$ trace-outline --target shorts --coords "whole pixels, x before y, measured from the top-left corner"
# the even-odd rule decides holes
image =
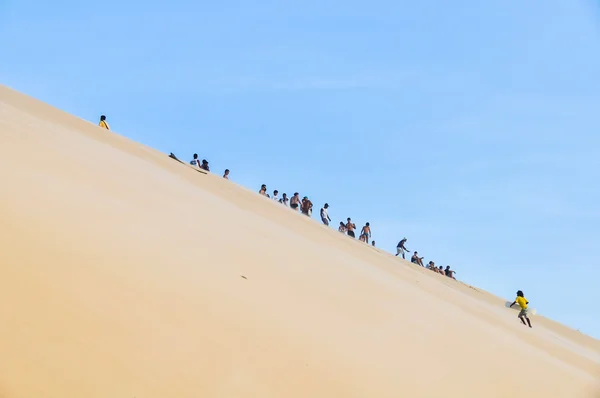
[[[528,308],[523,308],[525,309],[521,309],[520,313],[519,311],[518,317],[527,317],[528,312]]]
[[[295,210],[299,209],[298,208],[298,204],[294,203],[295,204],[290,204],[290,207]]]
[[[322,218],[322,220],[323,224],[328,226],[329,224],[329,220],[325,218]]]
[[[348,230],[347,233],[347,235],[352,237],[355,238],[355,234],[354,231],[352,231]]]
[[[397,247],[397,252],[398,256],[400,254],[404,254],[405,251],[403,251],[405,250],[399,247]]]

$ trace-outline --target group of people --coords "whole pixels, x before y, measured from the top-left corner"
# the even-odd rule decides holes
[[[258,193],[296,211],[300,210],[302,214],[312,218],[313,204],[307,196],[300,198],[299,192],[295,192],[290,199],[285,192],[279,198],[279,191],[275,190],[269,195],[266,184],[262,184]],[[357,228],[349,216],[345,223],[341,221],[338,228],[338,231],[347,235],[355,239],[355,231]],[[426,268],[438,273],[454,279],[455,271],[451,270],[448,265],[444,270],[442,266],[437,267],[433,261],[430,261]],[[209,163],[206,159],[200,160],[197,154],[193,154],[193,158],[189,163],[194,167],[209,172],[210,170]],[[367,221],[360,231],[359,240],[367,244],[372,237],[370,223]],[[320,218],[324,225],[329,226],[331,219],[328,213],[329,206],[326,202],[320,210]],[[396,256],[401,255],[404,260],[408,250],[405,246],[407,239],[405,238],[398,243]],[[425,267],[423,263],[423,257],[419,257],[417,252],[415,251],[411,258],[412,263]],[[108,130],[110,129],[105,115],[101,115],[100,118],[99,126]],[[230,170],[226,168],[222,178],[229,179]],[[374,247],[376,242],[372,239],[371,243]]]
[[[437,267],[433,261],[429,261],[426,267],[423,263],[423,257],[419,257],[418,252],[415,250],[411,258],[411,263],[413,263],[431,270],[436,273],[446,276],[450,278],[455,279],[454,275],[456,271],[450,269],[450,266],[446,266],[445,270],[442,266]],[[405,254],[410,251],[405,247],[405,243],[407,242],[407,238],[405,237],[397,244],[397,251],[396,256],[402,255],[402,258],[405,259]]]
[[[355,231],[357,228],[356,226],[348,216],[346,223],[340,222],[338,229],[339,232],[344,233],[353,238],[355,238]],[[370,224],[368,221],[362,228],[359,237],[360,241],[368,244],[371,237],[371,229]],[[372,241],[372,246],[375,246],[375,241]]]
[[[191,165],[199,169],[205,170],[206,171],[210,171],[210,168],[207,159],[203,159],[200,163],[200,161],[197,154],[193,154],[193,158],[190,162]],[[228,175],[228,170],[226,172]]]
[[[267,192],[267,188],[266,184],[262,184],[258,192],[259,194],[277,202],[295,211],[299,210],[304,215],[312,218],[313,204],[307,196],[300,198],[299,192],[295,192],[290,199],[285,192],[280,198],[278,190],[274,190],[271,195]],[[420,257],[417,251],[413,251],[410,262],[452,279],[456,279],[453,275],[457,273],[448,266],[444,269],[442,265],[438,267],[432,260],[425,266],[423,262],[424,257]],[[522,323],[531,327],[531,323],[528,317],[528,302],[524,297],[523,292],[519,290],[516,299],[510,306],[519,305],[521,309],[518,316]],[[356,225],[352,221],[349,216],[345,223],[341,221],[338,228],[339,232],[343,233],[352,238],[355,238]],[[359,237],[360,241],[368,244],[371,237],[371,230],[370,223],[367,222],[362,228]],[[320,210],[320,218],[324,225],[329,226],[331,219],[328,212],[329,204],[326,202]],[[405,237],[398,243],[396,256],[401,255],[403,259],[406,259],[406,253],[410,253],[406,246],[407,238]],[[205,170],[210,171],[207,161],[203,159],[201,164],[198,159],[198,155],[194,154],[193,159],[190,163],[194,166]],[[222,178],[229,179],[229,169],[226,169]],[[375,240],[370,243],[375,247]]]
[[[296,211],[300,210],[301,213],[309,217],[312,217],[313,208],[313,204],[307,196],[300,198],[299,192],[295,192],[291,198],[288,198],[287,194],[283,193],[281,199],[279,196],[279,190],[274,190],[271,197],[268,192],[266,184],[262,184],[260,189],[258,192],[259,194],[276,201]],[[356,229],[356,225],[351,220],[351,218],[347,218],[347,223],[341,222],[338,231],[344,233],[353,238],[355,238],[354,230]],[[331,219],[328,212],[330,204],[326,203],[321,208],[319,213],[322,223],[327,226],[330,226]],[[370,224],[368,221],[361,231],[359,238],[360,241],[368,244],[371,237],[371,231]],[[370,243],[375,247],[375,240]]]
[[[306,195],[300,200],[299,192],[295,192],[291,199],[284,192],[280,198],[278,190],[274,190],[272,196],[268,195],[266,184],[262,184],[258,193],[296,211],[300,210],[301,213],[309,217],[312,217],[313,204]],[[442,266],[437,267],[433,261],[429,261],[426,267],[423,263],[423,257],[419,257],[418,253],[416,250],[411,257],[411,262],[418,265],[429,269],[436,273],[455,279],[454,275],[456,271],[450,269],[450,266],[446,266],[445,270]],[[528,314],[528,302],[525,298],[523,293],[520,289],[517,293],[517,297],[510,307],[518,303],[520,310],[518,317],[524,325],[532,327]],[[355,231],[357,227],[352,221],[350,217],[348,217],[345,224],[342,220],[339,225],[338,231],[345,234],[351,238],[355,238]],[[193,154],[193,158],[190,162],[191,166],[210,172],[209,162],[204,158],[201,162],[197,154]],[[359,240],[364,243],[368,244],[371,237],[371,229],[370,224],[368,221],[362,228],[360,233]],[[331,219],[328,214],[329,204],[326,202],[320,210],[320,217],[324,225],[329,226]],[[405,236],[398,244],[396,256],[402,255],[403,260],[409,251],[405,246],[407,239]],[[99,127],[110,130],[108,123],[105,115],[100,115]],[[229,179],[230,169],[225,169],[223,176],[224,179]],[[370,243],[375,247],[375,240]]]
[[[284,192],[280,198],[278,190],[274,190],[272,196],[268,194],[266,184],[262,184],[258,193],[296,211],[299,209],[302,214],[311,217],[313,209],[313,204],[306,195],[301,200],[298,191],[289,199]],[[423,263],[424,257],[419,257],[418,252],[415,250],[411,258],[411,262],[418,265],[450,278],[455,279],[454,275],[456,271],[450,269],[450,266],[446,266],[445,270],[442,266],[437,267],[433,261],[429,261],[426,267]],[[524,325],[532,327],[530,319],[528,317],[528,302],[524,297],[523,291],[519,290],[516,299],[509,307],[519,304],[520,310],[518,317]],[[350,217],[348,217],[345,224],[342,220],[339,225],[338,231],[345,234],[351,238],[355,238],[355,231],[357,227],[352,221]],[[194,153],[193,158],[190,162],[191,166],[210,172],[209,162],[205,159],[200,161],[198,155]],[[368,244],[371,237],[371,229],[370,224],[368,221],[362,228],[360,233],[359,240],[364,243]],[[331,219],[328,212],[329,204],[326,202],[320,210],[320,217],[324,225],[329,226]],[[396,256],[402,255],[403,260],[409,251],[406,247],[407,238],[405,237],[398,243]],[[105,115],[101,115],[99,123],[100,127],[110,131]],[[222,178],[229,179],[230,170],[226,168]],[[371,243],[374,248],[375,244],[374,239]]]

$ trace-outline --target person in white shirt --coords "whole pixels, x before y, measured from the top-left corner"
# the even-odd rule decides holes
[[[284,206],[289,207],[289,198],[288,198],[286,193],[283,193],[283,197],[278,201],[284,205]]]
[[[325,203],[323,207],[320,210],[320,215],[323,223],[328,226],[330,221],[331,221],[330,217],[328,215],[328,210],[327,210],[329,206],[328,203]]]
[[[200,162],[197,154],[194,154],[193,156],[193,160],[191,161],[190,162],[191,165],[199,169],[201,168]]]
[[[271,199],[273,199],[275,201],[279,201],[278,192],[278,190],[274,190],[273,193],[273,195]]]

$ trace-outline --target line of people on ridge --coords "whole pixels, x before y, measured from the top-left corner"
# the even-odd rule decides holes
[[[301,213],[311,217],[313,205],[311,201],[305,195],[300,201],[299,193],[295,192],[293,197],[290,200],[285,192],[280,199],[278,190],[273,190],[273,198],[268,194],[266,185],[262,184],[259,194],[270,198],[296,211],[300,208]],[[517,299],[510,305],[509,309],[517,303],[521,309],[518,317],[524,325],[532,327],[528,314],[528,302],[521,290],[516,293]],[[442,266],[437,267],[433,261],[429,261],[427,268],[442,275],[455,279],[454,275],[456,271],[450,269],[447,265],[445,270]],[[354,238],[356,226],[351,220],[351,218],[347,218],[347,223],[341,222],[339,226],[338,231]],[[206,171],[210,171],[208,161],[204,158],[201,163],[196,153],[190,163],[193,166]],[[370,224],[368,221],[361,230],[359,240],[368,244],[368,239],[371,238],[371,231]],[[320,210],[320,216],[323,223],[328,227],[331,220],[328,213],[329,206],[326,202]],[[405,254],[410,251],[404,246],[408,238],[405,237],[398,243],[396,256],[402,255],[405,260]],[[423,257],[419,257],[418,253],[416,250],[411,257],[411,262],[425,268],[423,262]],[[100,116],[99,127],[110,130],[105,114]],[[229,179],[230,170],[226,168],[222,178]],[[374,239],[371,246],[375,247]]]
[[[306,195],[301,200],[298,191],[289,199],[285,192],[279,198],[279,190],[274,190],[271,197],[268,192],[266,184],[262,184],[258,193],[296,211],[300,210],[301,213],[312,218],[313,204]],[[433,261],[429,261],[426,267],[434,272],[441,274],[453,279],[456,272],[447,265],[445,269],[441,266],[437,267]],[[341,221],[338,228],[339,232],[347,234],[350,237],[355,238],[355,231],[357,227],[348,216],[346,223]],[[370,223],[368,221],[362,228],[359,236],[359,240],[367,244],[372,236]],[[324,225],[329,226],[331,219],[328,214],[329,204],[326,202],[320,210],[320,216]],[[205,170],[210,171],[207,160],[202,160],[201,164],[198,159],[198,155],[194,153],[193,160],[189,163],[194,166]],[[404,238],[398,243],[396,256],[400,255],[405,259],[405,254],[410,251],[404,246],[408,238]],[[419,257],[416,250],[411,257],[412,263],[425,267],[423,263],[423,257]],[[229,169],[226,169],[223,178],[229,179]],[[375,247],[375,240],[370,243]]]
[[[289,199],[284,192],[280,198],[278,190],[274,190],[272,198],[267,192],[266,184],[262,184],[258,193],[296,211],[300,210],[301,213],[312,218],[313,204],[306,195],[301,200],[298,191]],[[349,216],[345,224],[342,220],[338,228],[339,232],[347,234],[350,237],[355,238],[355,231],[357,228]],[[454,275],[456,271],[451,270],[448,265],[444,270],[442,266],[437,267],[433,261],[430,261],[426,268],[440,274],[455,279]],[[205,159],[200,162],[198,154],[194,153],[190,164],[194,167],[210,172],[209,162]],[[359,237],[360,241],[368,244],[371,237],[372,237],[370,224],[368,221],[362,228]],[[320,210],[320,218],[324,225],[329,226],[331,219],[328,214],[329,204],[326,202]],[[397,245],[397,256],[401,254],[403,259],[405,259],[405,254],[409,251],[405,246],[407,239],[403,238]],[[419,257],[415,250],[411,258],[412,263],[425,267],[423,263],[423,257]],[[101,127],[110,130],[105,115],[101,115],[99,125]],[[230,170],[226,168],[222,178],[229,179]],[[370,243],[375,247],[375,240]]]

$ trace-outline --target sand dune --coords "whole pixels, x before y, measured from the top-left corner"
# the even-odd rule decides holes
[[[531,397],[595,397],[600,391],[600,342],[540,316],[533,317],[534,329],[524,328],[499,297],[423,270],[377,249],[361,244],[216,175],[203,175],[155,151],[9,89],[0,86],[0,266],[0,398],[25,397],[230,397],[506,397],[516,394]]]

